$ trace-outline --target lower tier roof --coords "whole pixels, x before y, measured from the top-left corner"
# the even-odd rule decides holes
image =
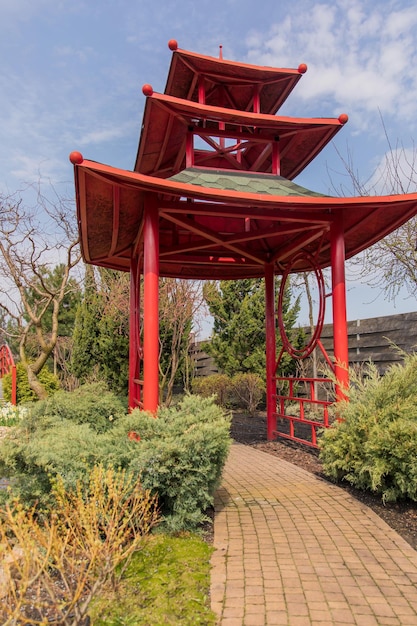
[[[160,276],[194,279],[235,279],[264,276],[265,263],[274,263],[276,274],[282,274],[290,264],[294,272],[310,271],[309,254],[322,269],[331,263],[330,229],[335,220],[343,220],[345,237],[346,259],[351,257],[373,244],[403,224],[417,213],[417,194],[367,197],[336,198],[320,195],[283,178],[266,174],[247,174],[225,171],[188,169],[168,179],[162,179],[85,160],[73,159],[77,194],[77,210],[82,252],[85,262],[128,272],[132,256],[141,252],[144,205],[148,202],[159,214]]]

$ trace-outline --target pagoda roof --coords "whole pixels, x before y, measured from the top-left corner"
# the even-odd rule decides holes
[[[275,114],[287,98],[307,68],[306,64],[301,64],[298,69],[274,68],[241,63],[203,55],[183,50],[177,49],[173,52],[164,94],[198,102],[199,98],[199,84],[203,78],[205,86],[205,101],[207,105],[229,107],[237,110],[246,111],[253,109],[253,90],[255,84],[258,88],[259,96],[260,113],[269,114]]]
[[[269,175],[194,169],[184,171],[167,180],[84,160],[78,152],[74,155],[78,218],[82,252],[86,262],[128,272],[132,256],[139,252],[144,204],[152,198],[152,207],[159,212],[160,272],[162,276],[196,279],[237,279],[263,276],[265,264],[273,262],[277,274],[282,274],[300,251],[309,252],[321,268],[331,264],[330,230],[333,220],[342,218],[344,225],[346,257],[350,257],[365,249],[400,226],[417,213],[417,194],[370,197],[335,198],[314,193],[280,177]],[[299,272],[312,270],[308,262],[301,257],[291,271]]]
[[[272,152],[270,143],[276,140],[279,145],[281,175],[288,179],[293,179],[314,159],[342,127],[348,117],[332,118],[294,118],[248,112],[222,107],[201,104],[169,95],[153,93],[146,101],[141,135],[135,167],[135,171],[149,175],[167,178],[184,169],[186,161],[186,142],[187,132],[192,128],[196,134],[219,136],[235,136],[247,143],[242,152],[241,170],[249,171],[271,172]],[[195,149],[195,165],[206,166],[210,164],[219,169],[231,167],[227,149],[223,155],[209,150]],[[223,125],[224,130],[219,131],[219,123]]]

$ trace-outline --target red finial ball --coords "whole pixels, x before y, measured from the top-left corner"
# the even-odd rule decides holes
[[[344,113],[340,115],[338,119],[341,124],[346,124],[348,120],[349,119],[347,114]]]
[[[144,84],[142,88],[142,91],[145,96],[152,96],[153,94],[153,87],[149,84]]]
[[[82,163],[84,159],[82,154],[81,153],[77,151],[74,151],[70,153],[69,158],[70,162],[74,165],[78,165]]]
[[[303,63],[299,65],[298,70],[299,73],[302,74],[306,73],[308,68],[306,64],[304,63]]]
[[[178,46],[178,42],[174,39],[170,39],[168,43],[168,46],[171,51],[173,51],[177,50]]]

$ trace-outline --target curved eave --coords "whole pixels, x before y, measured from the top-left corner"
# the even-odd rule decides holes
[[[253,92],[255,84],[259,91],[260,113],[275,114],[285,101],[300,79],[301,75],[299,69],[274,68],[241,63],[198,54],[178,49],[173,53],[164,94],[184,99],[198,101],[198,89],[200,80],[204,80],[206,103],[215,106],[225,106],[225,99],[231,108],[245,111],[253,107]]]
[[[271,141],[279,137],[281,175],[291,180],[301,173],[305,168],[333,138],[343,125],[338,118],[294,118],[241,111],[223,107],[204,105],[163,94],[155,93],[146,100],[141,136],[134,170],[148,175],[168,178],[185,168],[186,140],[188,129],[193,126],[198,133],[199,120],[203,120],[204,130],[212,131],[214,138],[220,123],[229,133],[243,132],[245,137],[249,139]],[[250,144],[242,153],[242,169],[257,172],[270,172],[272,160],[270,153],[261,160],[262,144]],[[231,167],[229,161],[225,158],[224,162],[218,162],[215,167],[224,168]],[[199,157],[213,155],[210,151],[196,150]]]
[[[215,278],[239,278],[263,276],[265,263],[274,261],[277,273],[283,272],[293,256],[302,249],[314,255],[322,268],[330,265],[330,228],[333,220],[340,217],[344,220],[346,257],[350,257],[365,249],[400,226],[417,213],[417,194],[394,196],[345,198],[281,196],[205,188],[118,169],[90,161],[75,166],[77,210],[82,252],[86,262],[129,272],[131,255],[137,252],[140,241],[143,207],[149,195],[155,195],[160,214],[160,263],[161,275],[196,279]],[[299,264],[294,271],[307,271],[311,268]]]

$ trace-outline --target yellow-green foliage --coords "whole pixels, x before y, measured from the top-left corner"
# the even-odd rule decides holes
[[[230,403],[231,397],[231,378],[225,374],[213,374],[213,375],[196,378],[193,381],[192,385],[194,393],[205,398],[214,397],[219,406],[225,407]]]
[[[250,373],[241,373],[233,376],[232,381],[232,387],[234,396],[237,402],[238,406],[245,408],[252,416],[255,412],[265,392],[265,384],[261,377],[256,374]]]
[[[16,367],[17,396],[16,400],[18,404],[37,400],[38,398],[29,385],[26,369],[21,363],[18,363]],[[60,387],[59,380],[56,376],[45,367],[44,367],[38,375],[39,380],[45,389],[48,395],[50,395],[57,391]],[[4,376],[2,380],[3,384],[3,393],[6,400],[10,402],[11,400],[12,388],[12,376],[10,372]]]
[[[323,432],[320,441],[320,455],[325,473],[336,480],[344,479],[360,489],[368,489],[381,495],[384,501],[393,501],[399,498],[417,499],[417,354],[406,355],[403,365],[393,365],[382,378],[371,363],[363,378],[356,377],[352,372],[352,382],[349,394],[349,402],[340,407],[340,416],[344,421]]]
[[[125,472],[97,466],[90,472],[86,486],[78,482],[75,491],[69,492],[64,487],[62,479],[57,479],[53,487],[56,503],[54,512],[48,515],[39,515],[36,509],[26,510],[18,500],[0,510],[0,558],[3,568],[0,615],[2,624],[45,624],[49,622],[75,626],[83,624],[91,601],[111,580],[114,584],[119,580],[133,553],[143,547],[145,537],[158,521],[155,498],[132,477]]]

